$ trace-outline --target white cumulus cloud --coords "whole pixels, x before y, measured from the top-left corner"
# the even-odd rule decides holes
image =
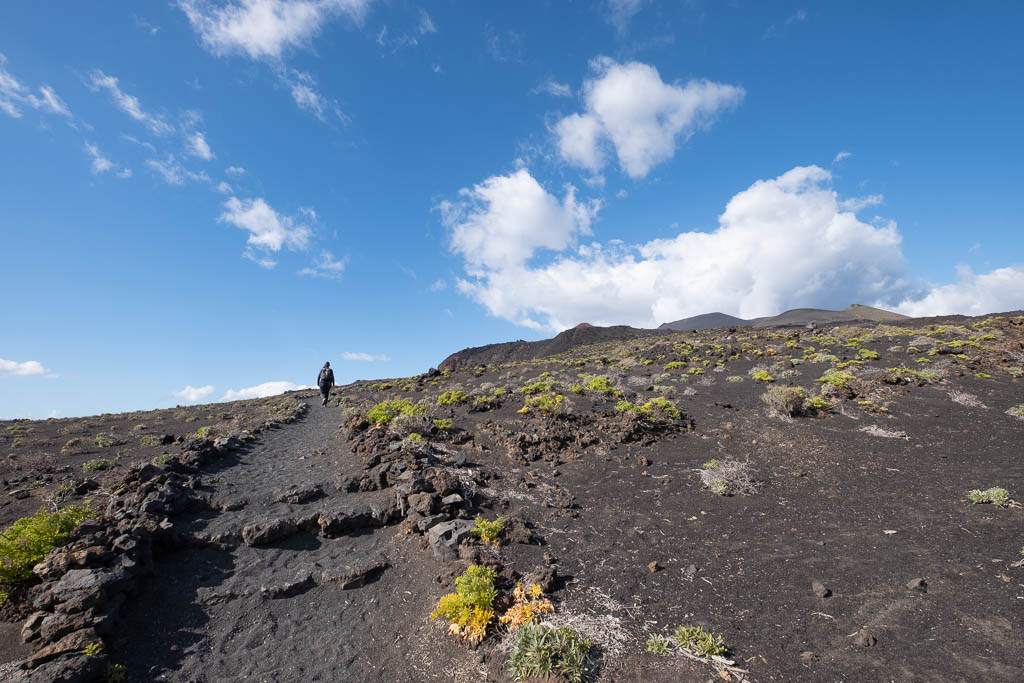
[[[55,376],[39,362],[34,360],[19,362],[4,359],[0,357],[0,377],[7,376],[28,376],[45,375],[51,377]]]
[[[384,354],[373,355],[365,352],[356,352],[346,351],[341,354],[344,361],[361,361],[372,362],[379,361],[386,362],[391,360],[390,357]]]
[[[191,403],[201,400],[211,395],[215,389],[213,385],[207,385],[200,387],[194,387],[187,385],[184,389],[172,393],[173,395]]]
[[[119,85],[119,80],[115,77],[105,74],[102,70],[96,69],[90,73],[90,87],[92,91],[106,90],[112,97],[116,106],[132,118],[143,124],[153,133],[157,135],[163,135],[171,132],[175,129],[160,117],[150,114],[144,110],[138,98],[122,91]]]
[[[451,230],[451,249],[464,257],[470,274],[480,275],[521,265],[538,249],[561,250],[572,244],[577,236],[589,234],[591,221],[601,206],[597,201],[583,202],[577,201],[574,187],[567,185],[564,198],[560,201],[541,186],[526,168],[522,168],[508,175],[491,177],[474,187],[461,190],[458,201],[442,201],[437,207],[441,214],[443,223]]]
[[[1011,266],[998,268],[984,274],[976,274],[969,266],[958,266],[957,271],[957,282],[945,285],[934,285],[922,298],[906,298],[894,310],[914,317],[957,314],[976,315],[1013,310],[1024,308],[1024,263]]]
[[[562,159],[596,173],[604,164],[604,144],[610,144],[623,171],[632,178],[646,177],[652,167],[671,158],[680,140],[685,141],[697,131],[709,127],[721,110],[738,105],[746,93],[742,87],[702,80],[692,80],[682,85],[664,82],[656,68],[639,62],[619,63],[607,57],[599,57],[591,61],[593,76],[583,84],[584,112],[567,116],[556,123],[554,129]]]
[[[955,313],[976,314],[1024,307],[1024,264],[978,274],[961,267],[958,282],[947,285],[922,284],[910,274],[901,249],[902,238],[894,222],[859,220],[854,209],[882,201],[871,197],[853,202],[841,199],[831,187],[831,172],[816,166],[796,167],[772,179],[759,180],[733,196],[718,219],[718,228],[709,232],[688,231],[638,244],[627,244],[617,240],[572,246],[572,235],[585,234],[591,211],[574,226],[570,217],[580,215],[580,207],[568,210],[522,171],[514,175],[528,191],[517,190],[509,176],[496,176],[463,193],[462,204],[442,209],[442,219],[451,232],[451,250],[463,257],[468,277],[458,280],[458,290],[484,306],[492,315],[532,328],[559,332],[583,321],[599,325],[629,324],[643,328],[715,310],[749,319],[797,307],[841,308],[853,303],[867,303],[917,316]]]
[[[234,175],[236,176],[245,174],[247,172],[244,168],[236,166],[230,166],[225,169],[225,173],[229,175]]]
[[[292,217],[278,213],[263,198],[245,199],[230,197],[224,204],[224,211],[217,221],[226,222],[249,232],[247,257],[268,268],[272,268],[276,263],[266,255],[266,252],[279,252],[283,246],[294,251],[307,250],[312,234],[312,230]],[[263,257],[257,256],[253,249],[265,252]]]
[[[281,394],[290,391],[313,388],[312,387],[287,381],[270,381],[262,384],[237,390],[229,390],[221,397],[220,401],[229,401],[267,397]]]

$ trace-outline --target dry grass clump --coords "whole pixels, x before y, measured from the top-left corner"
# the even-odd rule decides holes
[[[974,408],[988,408],[977,396],[961,391],[952,391],[949,395],[952,401],[964,406]]]
[[[773,386],[768,389],[761,397],[762,402],[766,404],[769,414],[788,419],[799,415],[803,412],[805,397],[804,391],[801,387]]]
[[[744,495],[751,495],[757,493],[761,488],[763,483],[755,479],[750,471],[748,463],[734,460],[724,460],[712,459],[699,469],[702,485],[709,490],[719,495],[728,496],[739,494]]]
[[[893,431],[887,430],[876,425],[862,426],[859,431],[861,431],[875,437],[890,438],[896,438],[909,439],[908,435],[902,431]]]

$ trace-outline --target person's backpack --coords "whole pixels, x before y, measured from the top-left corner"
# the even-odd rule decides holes
[[[323,368],[320,372],[318,378],[318,386],[330,386],[334,384],[334,380],[333,371],[331,368]]]

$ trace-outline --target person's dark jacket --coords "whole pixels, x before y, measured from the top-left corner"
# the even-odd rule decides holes
[[[328,367],[323,367],[318,376],[317,385],[320,387],[331,387],[335,385],[333,370]]]

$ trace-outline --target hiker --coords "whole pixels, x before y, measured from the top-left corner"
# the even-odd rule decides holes
[[[335,384],[333,371],[330,367],[330,363],[326,362],[319,373],[317,381],[323,400],[322,405],[326,406],[328,402],[330,391]]]

